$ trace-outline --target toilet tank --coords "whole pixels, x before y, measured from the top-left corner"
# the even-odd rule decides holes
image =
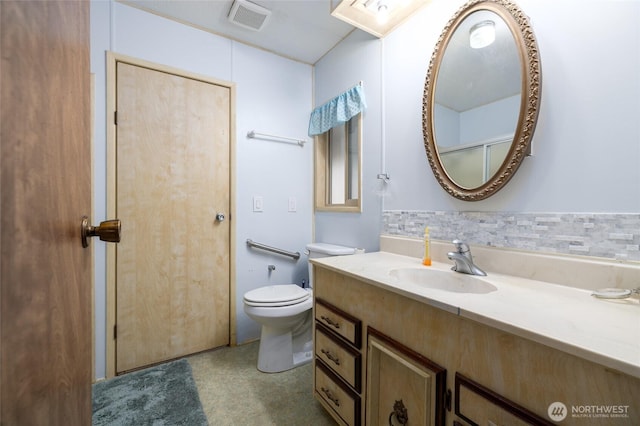
[[[315,243],[311,243],[306,246],[306,253],[310,259],[315,258],[319,258],[333,256],[349,255],[354,254],[356,250],[355,248],[332,244],[317,242]],[[308,261],[309,281],[309,288],[313,288],[313,265]]]

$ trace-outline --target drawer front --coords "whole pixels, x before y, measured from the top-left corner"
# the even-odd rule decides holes
[[[315,319],[320,323],[324,325],[334,333],[338,334],[359,349],[361,348],[362,337],[362,330],[361,321],[356,318],[326,302],[321,299],[316,299],[315,310]]]
[[[341,377],[359,393],[361,389],[361,354],[356,350],[343,343],[332,336],[330,331],[326,329],[323,325],[317,323],[315,334],[315,354],[317,358],[321,360],[331,369]]]
[[[316,362],[315,367],[315,392],[324,403],[324,405],[330,407],[333,412],[348,425],[356,426],[360,426],[360,414],[361,410],[360,401],[360,397],[320,362]]]

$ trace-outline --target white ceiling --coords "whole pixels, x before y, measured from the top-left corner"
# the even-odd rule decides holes
[[[355,30],[353,26],[331,15],[331,3],[337,4],[340,0],[250,0],[254,3],[272,11],[269,20],[260,31],[249,30],[227,21],[234,0],[118,0],[124,3],[176,21],[258,47],[301,62],[313,65],[345,37]],[[468,47],[468,31],[472,24],[487,17],[484,12],[476,12],[463,21],[450,42],[447,50],[448,62],[455,64],[438,76],[438,102],[459,112],[519,93],[521,83],[518,56],[513,39],[501,19],[494,15],[488,17],[498,23],[496,43],[487,48],[475,50]],[[470,58],[491,64],[480,68],[467,65]],[[460,54],[466,59],[458,59]]]
[[[250,0],[271,11],[271,16],[263,29],[258,32],[241,27],[228,21],[227,17],[233,4],[233,0],[121,0],[121,2],[192,26],[264,49],[301,62],[313,65],[353,30],[353,26],[331,16],[331,0]]]

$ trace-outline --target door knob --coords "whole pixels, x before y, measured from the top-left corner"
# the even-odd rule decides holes
[[[215,218],[217,219],[215,220],[221,222],[225,220],[225,215],[221,213],[217,213]]]
[[[119,219],[103,221],[97,227],[89,225],[89,221],[87,216],[83,216],[81,228],[82,246],[86,248],[89,244],[88,238],[91,237],[98,236],[101,241],[112,242],[116,243],[120,242],[121,223]]]

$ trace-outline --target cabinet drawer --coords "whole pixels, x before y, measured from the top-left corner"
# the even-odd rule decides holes
[[[533,425],[552,426],[554,423],[534,413],[475,381],[468,378],[457,371],[455,377],[455,414],[471,424],[487,424],[492,422],[496,424],[506,424],[516,426]]]
[[[361,321],[336,307],[321,299],[317,298],[315,306],[315,319],[333,332],[339,335],[359,349],[361,348],[362,332]]]
[[[324,365],[320,362],[315,362],[315,391],[317,396],[323,401],[325,406],[330,408],[336,415],[348,425],[359,426],[360,422],[361,412],[360,397],[335,375]]]
[[[361,389],[361,353],[333,337],[330,331],[320,323],[316,323],[315,340],[315,352],[316,358],[322,360],[327,366],[341,377],[359,393]]]

